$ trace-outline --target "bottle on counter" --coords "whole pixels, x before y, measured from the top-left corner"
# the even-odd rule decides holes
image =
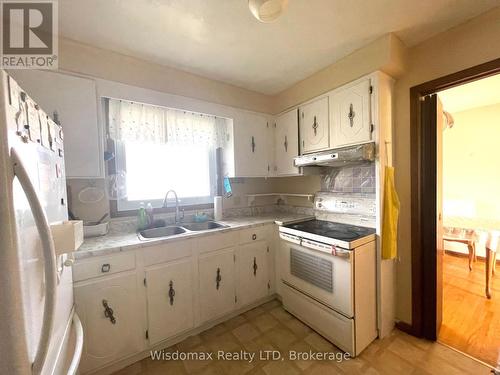
[[[142,203],[141,201],[139,211],[138,209],[137,224],[138,230],[142,230],[147,229],[148,225],[147,213],[146,212],[143,201]]]

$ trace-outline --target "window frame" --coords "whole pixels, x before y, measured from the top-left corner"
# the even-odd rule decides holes
[[[175,198],[170,194],[167,201],[167,207],[163,207],[164,198],[150,200],[146,199],[129,201],[125,199],[121,200],[109,199],[110,211],[111,218],[134,216],[138,213],[141,203],[145,205],[151,203],[153,207],[154,213],[169,213],[175,211]],[[210,196],[198,197],[185,197],[179,198],[179,208],[186,209],[190,211],[205,209],[213,209],[214,205],[213,201],[216,194],[217,167],[216,162],[216,150],[214,149],[209,151]],[[113,145],[115,141],[110,137],[109,126],[109,100],[120,100],[120,99],[108,97],[103,97],[102,105],[104,106],[105,121],[106,127],[106,135]],[[116,149],[114,146],[115,157],[107,161],[106,175],[112,174],[116,172]],[[146,105],[156,106],[158,105],[143,103]],[[163,107],[183,111],[183,110],[167,107]]]

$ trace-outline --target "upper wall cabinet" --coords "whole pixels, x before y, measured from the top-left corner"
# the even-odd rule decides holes
[[[296,175],[300,174],[299,170],[300,169],[294,166],[294,158],[299,155],[298,121],[298,112],[296,108],[277,117],[275,123],[275,143],[274,147],[275,155],[275,175],[280,176]]]
[[[64,134],[65,162],[67,178],[97,178],[104,177],[104,170],[102,138],[98,118],[98,105],[95,81],[88,79],[60,73],[34,70],[17,70],[8,72],[19,84],[42,108],[48,114],[53,117],[54,111],[58,113],[58,118],[63,128]]]
[[[270,175],[271,171],[271,167],[272,149],[270,149],[272,133],[271,121],[262,115],[250,113],[246,113],[239,118],[234,120],[234,150],[232,150],[234,161],[234,173],[228,172],[229,176],[234,177],[266,177]]]
[[[371,115],[371,98],[372,88],[369,77],[353,85],[349,85],[334,92],[330,97],[331,118],[330,123],[331,147],[338,147],[371,141],[373,130]]]
[[[300,127],[301,149],[301,154],[328,149],[329,147],[329,108],[328,97],[324,97],[299,107],[300,117]]]

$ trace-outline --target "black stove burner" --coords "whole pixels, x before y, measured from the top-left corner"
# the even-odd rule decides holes
[[[322,236],[348,242],[370,235],[376,232],[373,228],[362,227],[351,225],[319,220],[312,220],[286,225],[285,227]]]

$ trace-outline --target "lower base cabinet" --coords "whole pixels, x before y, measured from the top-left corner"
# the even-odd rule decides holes
[[[141,351],[143,347],[144,339],[141,318],[142,304],[138,294],[136,273],[117,276],[112,276],[105,279],[82,283],[74,286],[76,310],[81,320],[84,331],[84,345],[81,363],[79,368],[81,373],[85,373],[102,366],[113,361]]]
[[[231,311],[235,308],[235,293],[234,260],[234,248],[230,248],[199,256],[199,288],[200,314],[201,322],[205,322],[222,316]]]
[[[266,241],[259,241],[257,242],[240,246],[236,254],[237,284],[237,289],[236,293],[238,302],[238,306],[245,306],[267,296],[270,287],[269,283],[267,251],[268,247]]]
[[[146,269],[145,276],[146,280],[147,300],[148,334],[150,344],[153,345],[194,327],[193,311],[194,285],[193,281],[192,262],[191,257],[189,259],[170,263]]]

